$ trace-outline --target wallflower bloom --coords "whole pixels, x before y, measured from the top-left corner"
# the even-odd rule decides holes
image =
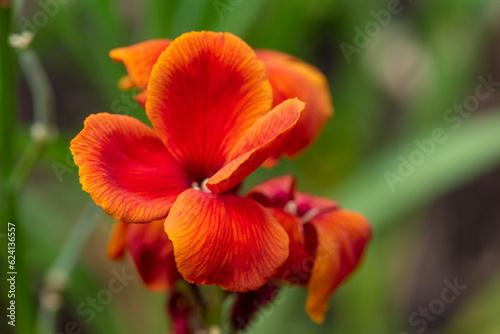
[[[273,92],[273,107],[288,99],[296,97],[307,103],[296,125],[281,145],[265,162],[266,166],[271,167],[275,165],[282,154],[289,156],[296,156],[316,138],[333,111],[327,80],[317,68],[287,54],[271,50],[256,50],[257,57],[264,63]],[[166,290],[171,287],[171,281],[177,271],[170,273],[170,265],[164,266],[155,265],[155,263],[164,263],[165,249],[173,251],[171,242],[164,235],[156,236],[157,240],[153,241],[158,223],[129,229],[129,236],[124,228],[115,228],[115,232],[110,244],[110,249],[117,248],[123,252],[125,248],[129,248],[132,258],[148,287],[157,290],[161,287]],[[140,90],[134,99],[145,108],[147,93],[147,85],[154,65],[163,51],[170,45],[171,40],[165,39],[155,39],[128,46],[115,49],[110,52],[110,57],[117,62],[123,62],[129,75],[119,81],[119,87],[124,90],[131,89]],[[144,234],[148,235],[147,242],[143,242],[135,236],[139,230]],[[128,245],[116,246],[120,239],[130,239]],[[163,258],[158,258],[154,252],[153,244],[157,246]],[[115,224],[124,226],[121,221]],[[153,229],[147,233],[145,229]],[[116,237],[121,233],[122,237]]]
[[[277,163],[280,156],[285,155],[291,157],[296,157],[316,139],[327,121],[333,114],[332,102],[328,84],[326,77],[315,67],[290,55],[275,50],[256,50],[256,55],[264,64],[273,92],[273,108],[289,98],[297,98],[306,103],[297,124],[280,146],[265,162],[265,166],[272,167]],[[154,39],[129,46],[115,49],[110,52],[110,57],[117,62],[123,62],[129,75],[119,81],[119,87],[123,89],[139,89],[140,93],[135,96],[136,101],[144,107],[146,103],[148,80],[153,67],[161,53],[170,45],[171,41],[167,39]]]
[[[233,189],[268,158],[282,143],[297,121],[305,104],[297,99],[289,99],[272,109],[272,90],[267,77],[265,68],[252,49],[239,38],[229,33],[193,32],[182,35],[172,42],[159,57],[153,68],[147,84],[146,114],[153,125],[153,129],[131,117],[104,113],[88,116],[83,129],[71,143],[71,151],[78,166],[82,187],[108,214],[126,223],[149,223],[156,220],[165,220],[164,228],[173,245],[175,260],[178,270],[187,281],[199,284],[216,284],[227,290],[244,291],[257,289],[271,277],[288,256],[288,235],[279,223],[259,204],[252,199],[233,195]]]
[[[357,266],[372,235],[371,227],[365,218],[361,214],[339,208],[337,203],[329,199],[322,198],[295,191],[295,179],[291,176],[283,176],[263,183],[250,190],[248,196],[267,207],[270,212],[287,231],[290,241],[289,257],[276,274],[275,278],[295,284],[307,285],[308,293],[306,304],[306,310],[312,319],[317,322],[322,322],[328,306],[328,300],[338,287]]]

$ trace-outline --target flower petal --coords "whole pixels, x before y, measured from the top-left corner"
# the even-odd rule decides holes
[[[162,52],[166,49],[171,42],[171,40],[165,39],[154,39],[125,47],[117,48],[110,51],[109,56],[116,62],[123,62],[127,70],[130,80],[136,88],[145,89],[147,85],[153,66]]]
[[[288,133],[292,130],[300,116],[300,112],[304,107],[304,103],[296,99],[290,99],[282,103],[276,107],[270,112],[256,121],[234,148],[230,154],[229,159],[234,159],[227,164],[208,180],[206,187],[215,192],[221,193],[233,187],[242,181],[265,161],[281,144],[286,137]]]
[[[345,210],[338,210],[318,215],[309,223],[305,225],[306,237],[313,234],[317,237],[316,257],[308,287],[308,293],[306,303],[306,311],[315,322],[323,322],[324,314],[328,307],[328,299],[345,279],[357,266],[372,235],[371,227],[365,217],[358,213]]]
[[[175,290],[170,294],[169,299],[167,305],[167,314],[170,321],[171,327],[171,331],[167,334],[192,334],[193,330],[189,327],[192,327],[192,322],[193,315],[196,311],[195,307],[192,300],[188,294],[184,291],[179,291]]]
[[[70,148],[76,164],[79,168],[80,180],[83,190],[89,192],[95,203],[103,207],[106,212],[115,218],[127,222],[144,223],[166,217],[170,208],[177,196],[190,185],[189,180],[184,172],[177,166],[160,140],[152,129],[134,118],[126,116],[103,113],[87,117],[84,129],[72,140]]]
[[[303,222],[297,217],[289,214],[279,209],[274,209],[270,208],[269,210],[274,218],[277,220],[287,233],[289,238],[289,255],[287,259],[274,276],[275,278],[295,284],[305,285],[309,280],[314,261],[314,255],[307,250],[304,235]]]
[[[168,147],[175,159],[179,162],[192,178],[200,181],[211,176],[223,166],[230,150],[257,119],[264,115],[271,109],[272,93],[263,64],[257,58],[254,51],[239,38],[229,33],[199,32],[185,33],[173,41],[154,66],[148,86],[148,94],[146,106],[147,115],[159,136]]]
[[[128,224],[127,242],[127,246],[135,265],[143,280],[150,290],[162,291],[172,289],[177,279],[182,278],[177,269],[173,252],[173,246],[164,230],[164,219],[144,224]]]
[[[235,331],[243,331],[254,318],[259,310],[264,307],[275,299],[279,292],[279,287],[273,281],[269,281],[256,291],[250,291],[236,294],[236,300],[232,308],[230,320],[232,327]]]
[[[338,209],[338,203],[332,199],[321,197],[314,196],[307,193],[299,192],[295,192],[294,195],[297,207],[297,214],[304,222],[308,222],[312,218],[322,213]]]
[[[147,98],[147,89],[146,89],[141,92],[135,95],[134,96],[134,100],[141,106],[145,109],[146,102]]]
[[[182,193],[173,206],[165,224],[165,230],[174,244],[174,253],[178,268],[184,279],[190,282],[200,284],[216,284],[227,290],[243,292],[258,289],[272,276],[288,256],[288,238],[286,232],[266,210],[254,201],[248,198],[231,195],[221,195],[190,189]]]
[[[107,250],[107,254],[110,259],[117,260],[121,259],[124,256],[127,244],[127,228],[129,225],[117,220],[113,226],[109,240]]]
[[[263,61],[267,69],[269,80],[273,89],[274,100],[272,105],[277,105],[287,99],[296,97],[307,104],[296,126],[288,136],[282,145],[266,163],[270,166],[276,163],[281,154],[285,154],[289,156],[295,156],[315,140],[324,126],[328,118],[332,116],[333,110],[330,93],[327,80],[323,74],[315,67],[287,54],[270,50],[257,50],[256,52],[259,59]]]
[[[285,175],[273,178],[251,188],[247,194],[247,196],[255,200],[266,207],[271,207],[283,209],[288,202],[294,199],[294,193],[296,181],[294,176],[290,175]]]

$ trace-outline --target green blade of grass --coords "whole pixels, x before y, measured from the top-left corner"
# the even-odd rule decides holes
[[[343,206],[364,213],[369,219],[376,229],[395,221],[403,215],[422,207],[443,194],[454,189],[477,176],[490,170],[500,163],[500,114],[498,112],[469,121],[456,130],[445,124],[439,125],[435,128],[442,128],[448,138],[441,144],[437,143],[435,150],[431,155],[425,155],[425,161],[419,166],[414,166],[414,171],[407,177],[403,177],[404,182],[394,184],[392,190],[386,178],[386,172],[398,174],[398,169],[401,163],[400,156],[408,160],[409,156],[417,151],[421,150],[413,141],[429,139],[434,128],[429,131],[412,135],[402,142],[381,152],[359,166],[363,166],[356,171],[337,189],[328,193],[329,197],[337,198]]]

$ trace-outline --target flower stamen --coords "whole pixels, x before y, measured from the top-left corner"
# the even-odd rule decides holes
[[[197,181],[193,181],[193,182],[191,186],[192,189],[198,190],[210,193],[212,192],[206,187],[206,183],[207,183],[209,179],[207,178],[201,182],[201,186]]]
[[[321,210],[317,208],[312,208],[299,218],[301,219],[303,223],[306,223],[310,221],[314,218],[319,214],[321,213]]]

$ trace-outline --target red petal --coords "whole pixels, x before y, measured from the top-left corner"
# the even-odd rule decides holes
[[[231,161],[210,178],[207,183],[207,187],[214,192],[221,193],[235,186],[242,181],[265,161],[281,144],[286,137],[288,133],[292,130],[300,116],[300,112],[304,107],[304,103],[296,99],[290,99],[280,104],[262,118],[258,119],[241,140],[233,149],[229,158],[234,160]]]
[[[371,227],[365,217],[358,213],[345,210],[338,210],[322,214],[316,217],[309,223],[305,225],[306,229],[314,229],[317,240],[316,257],[308,287],[308,294],[306,302],[306,309],[311,318],[318,323],[324,321],[324,314],[328,307],[328,299],[345,279],[358,265],[372,233]]]
[[[273,154],[273,158],[268,161],[271,166],[282,153],[291,156],[295,156],[315,140],[324,126],[328,118],[332,116],[333,110],[328,83],[325,77],[317,68],[287,54],[275,51],[267,50],[256,50],[258,58],[262,60],[267,68],[269,80],[273,89],[274,98],[273,105],[277,105],[287,99],[296,97],[307,104],[295,128],[289,135],[279,150]]]
[[[303,222],[297,217],[278,209],[269,209],[274,218],[278,221],[288,234],[289,240],[289,256],[285,262],[276,273],[274,277],[291,283],[305,285],[308,281],[310,277],[311,271],[314,261],[314,255],[307,251],[304,237]]]
[[[335,201],[328,198],[313,196],[307,193],[299,192],[295,192],[295,199],[297,206],[297,214],[304,222],[308,222],[310,219],[306,217],[314,218],[318,214],[338,209],[338,203]]]
[[[271,179],[251,188],[246,196],[255,200],[266,207],[271,207],[283,209],[288,202],[294,199],[294,193],[296,181],[292,175],[285,175]]]
[[[153,70],[148,86],[148,96],[146,106],[146,112],[159,136],[168,147],[174,157],[184,168],[192,178],[200,181],[212,175],[222,167],[226,161],[229,152],[256,120],[271,110],[272,92],[263,64],[257,58],[254,51],[239,38],[229,33],[199,32],[185,33],[175,40],[171,44],[159,58]]]
[[[151,128],[132,117],[102,113],[89,116],[85,122],[85,127],[71,142],[71,149],[76,165],[80,168],[79,173],[83,190],[89,192],[94,201],[113,217],[127,222],[144,223],[166,217],[170,208],[177,196],[190,185],[187,176],[175,163],[162,143]]]
[[[162,52],[163,52],[172,41],[165,39],[155,39],[124,47],[118,48],[111,50],[109,54],[112,59],[117,62],[123,62],[127,70],[130,79],[137,88],[146,88],[153,66]]]
[[[174,257],[172,244],[164,230],[164,220],[158,220],[145,224],[128,224],[127,243],[130,254],[137,269],[146,285],[151,289],[157,291],[170,290],[174,285],[177,279],[181,277],[177,269]]]
[[[237,291],[255,290],[262,286],[276,271],[285,260],[288,255],[288,238],[285,231],[267,211],[256,202],[248,198],[231,195],[219,195],[193,189],[189,189],[182,193],[173,206],[165,224],[165,229],[174,245],[174,253],[178,268],[186,281],[199,284],[216,284],[226,290]]]

